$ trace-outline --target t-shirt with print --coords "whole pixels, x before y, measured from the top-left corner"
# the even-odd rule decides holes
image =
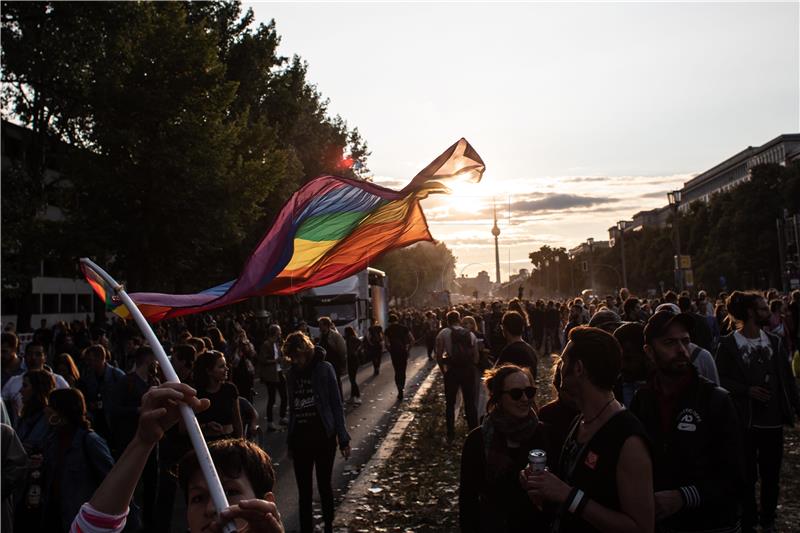
[[[317,409],[312,380],[312,367],[298,371],[295,375],[295,380],[293,388],[293,403],[295,422],[291,439],[292,446],[318,442],[325,438],[325,430],[321,418]]]
[[[766,403],[758,400],[752,400],[753,409],[752,414],[752,426],[759,428],[777,428],[782,426],[779,398],[780,392],[774,370],[773,352],[771,343],[765,332],[761,331],[759,337],[752,339],[746,337],[737,331],[734,335],[745,369],[748,381],[751,386],[760,386],[770,390],[770,398]]]

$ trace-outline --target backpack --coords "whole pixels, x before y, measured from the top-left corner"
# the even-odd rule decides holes
[[[455,366],[463,367],[474,363],[473,357],[474,355],[474,349],[472,342],[471,334],[466,328],[450,328],[451,332],[451,351],[448,355],[449,362]]]

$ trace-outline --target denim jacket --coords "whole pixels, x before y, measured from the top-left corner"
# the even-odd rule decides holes
[[[312,381],[316,407],[328,437],[336,434],[340,448],[343,448],[349,444],[350,438],[345,426],[344,411],[333,366],[325,360],[325,350],[317,345],[314,355],[312,374]],[[289,378],[287,382],[287,389],[289,400],[289,419],[288,434],[290,439],[294,431],[295,425],[294,400],[294,390],[297,377],[297,368],[293,365],[289,371]]]
[[[50,512],[59,512],[64,530],[68,528],[84,503],[90,500],[98,486],[113,467],[114,461],[105,440],[94,431],[78,428],[75,432],[68,448],[63,455],[60,467],[60,502],[50,501],[58,465],[59,447],[58,431],[53,431],[46,445],[44,455],[45,483],[45,507]]]

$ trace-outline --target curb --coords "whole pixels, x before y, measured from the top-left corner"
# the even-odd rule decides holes
[[[342,498],[342,502],[336,510],[336,515],[334,521],[334,528],[346,530],[350,521],[354,518],[355,513],[363,503],[358,501],[360,497],[369,495],[369,489],[373,486],[378,469],[389,459],[400,442],[407,428],[414,419],[414,413],[406,412],[401,414],[386,435],[375,453],[365,465],[357,477],[351,484],[347,492]],[[436,376],[440,371],[438,365],[433,365],[427,376],[420,385],[413,398],[408,405],[409,409],[421,405],[423,398],[434,383]]]

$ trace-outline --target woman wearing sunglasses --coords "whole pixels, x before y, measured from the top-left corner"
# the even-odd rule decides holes
[[[459,519],[462,532],[491,532],[506,533],[543,531],[547,521],[546,515],[532,503],[518,481],[518,472],[527,465],[528,452],[533,449],[547,449],[544,427],[537,418],[534,401],[536,390],[530,370],[515,365],[507,364],[487,371],[483,376],[488,393],[487,413],[481,426],[472,431],[466,439],[462,453],[459,495]]]

